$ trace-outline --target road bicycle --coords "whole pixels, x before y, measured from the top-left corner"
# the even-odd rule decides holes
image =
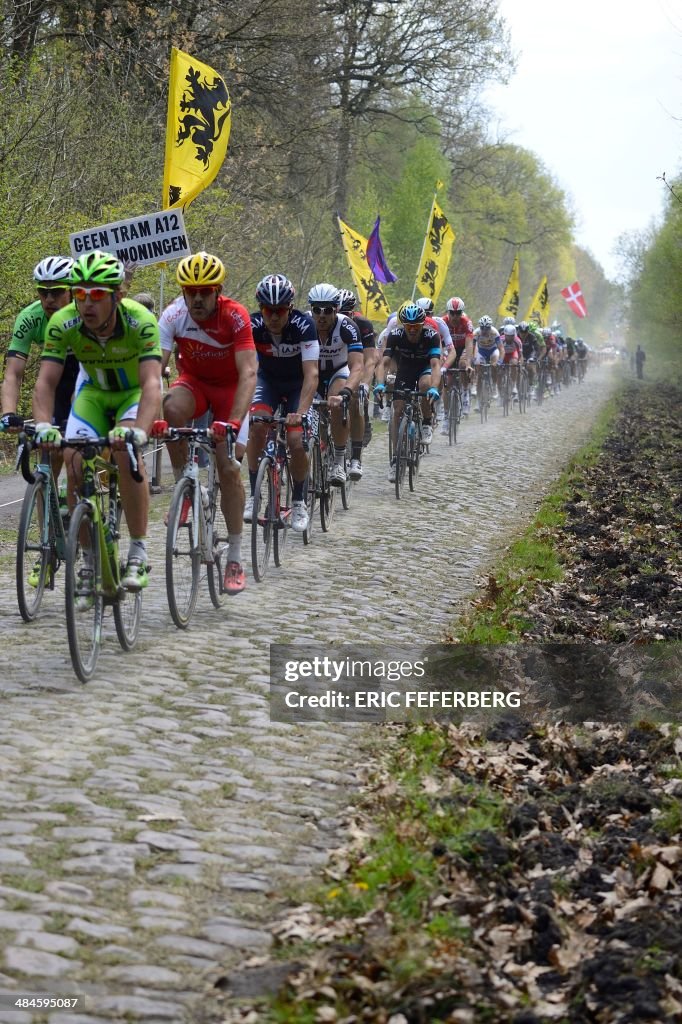
[[[461,422],[462,410],[462,375],[468,372],[454,367],[442,371],[445,387],[444,395],[445,399],[444,404],[445,414],[448,420],[448,439],[450,447],[456,443],[457,432]]]
[[[267,572],[271,554],[277,567],[281,566],[288,533],[291,525],[293,483],[286,432],[287,420],[281,406],[276,415],[260,414],[251,416],[251,423],[265,422],[270,428],[259,463],[253,497],[253,510],[251,522],[251,554],[253,575],[257,582],[262,582]],[[317,471],[312,466],[304,491],[304,498],[308,515],[308,525],[303,534],[303,544],[310,544],[317,491],[317,487],[312,475]],[[308,446],[309,416],[302,416],[304,448]]]
[[[491,366],[489,363],[482,363],[478,365],[477,399],[480,413],[481,423],[487,422],[488,412],[491,404],[493,391],[492,387]]]
[[[71,515],[64,555],[65,565],[65,614],[70,655],[75,674],[85,683],[94,675],[102,643],[104,608],[112,606],[116,633],[121,647],[126,651],[133,650],[139,634],[142,596],[141,591],[132,592],[125,589],[121,582],[126,566],[119,553],[122,509],[119,486],[119,469],[112,457],[108,437],[62,440],[61,447],[79,450],[82,457],[82,478],[77,503]],[[139,469],[139,452],[133,442],[134,434],[129,430],[125,439],[132,477],[139,483],[143,479]]]
[[[395,389],[389,389],[394,401],[403,401],[404,405],[399,419],[395,449],[395,496],[399,500],[404,492],[406,477],[410,492],[415,490],[420,468],[421,458],[428,448],[423,439],[423,419],[421,400],[425,397],[425,393],[417,390]],[[434,400],[429,400],[433,411]]]
[[[528,371],[525,364],[518,368],[518,381],[517,385],[518,395],[518,409],[520,414],[524,414],[527,410],[529,406],[529,382]]]
[[[344,457],[344,469],[346,473],[346,482],[340,486],[331,482],[331,475],[335,460],[335,454],[331,423],[331,407],[328,401],[316,398],[313,402],[312,408],[315,414],[311,436],[311,465],[315,467],[317,500],[319,507],[322,532],[329,532],[334,518],[337,491],[339,491],[344,508],[349,508],[348,481],[348,448]],[[341,398],[342,424],[347,424],[349,402],[345,394]]]
[[[347,511],[350,507],[352,493],[355,482],[350,475],[349,470],[353,455],[353,448],[352,431],[349,431],[344,459],[344,470],[346,474],[346,481],[340,489],[343,508]],[[368,418],[368,398],[369,390],[365,384],[361,384],[355,397],[358,407],[358,412],[371,427],[371,422]],[[363,437],[363,450],[371,437],[366,428]]]
[[[28,485],[23,500],[18,530],[16,560],[16,584],[18,604],[21,616],[28,623],[37,617],[46,590],[54,591],[56,574],[66,557],[66,534],[70,518],[60,509],[58,491],[47,450],[33,441],[33,427],[26,425],[19,437],[16,463]],[[38,462],[32,468],[30,458],[33,449],[40,453]]]
[[[211,428],[171,427],[163,421],[155,421],[152,435],[173,444],[184,440],[188,447],[187,461],[175,486],[169,507],[166,536],[165,567],[166,591],[170,614],[176,626],[181,629],[187,628],[196,607],[202,576],[206,579],[210,599],[214,607],[220,607],[224,593],[224,575],[228,543],[227,530],[220,512],[220,484],[214,447],[224,439],[227,447],[227,460],[234,459],[234,435],[229,427],[224,435],[216,436]],[[205,475],[199,462],[206,462]]]

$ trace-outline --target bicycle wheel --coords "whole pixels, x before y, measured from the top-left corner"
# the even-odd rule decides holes
[[[265,455],[260,461],[254,492],[254,501],[251,534],[251,550],[253,575],[258,583],[264,579],[268,567],[275,528],[275,517],[276,499],[273,479],[272,460]]]
[[[346,480],[343,486],[339,489],[341,492],[342,505],[345,511],[350,508],[351,500],[351,495],[353,487],[353,481],[350,477],[349,472],[349,468],[351,460],[352,450],[352,439],[349,437],[344,458],[344,469],[346,473]]]
[[[330,437],[326,445],[322,460],[322,481],[320,503],[320,514],[321,524],[323,532],[329,532],[333,521],[337,488],[331,485],[329,478],[331,469],[333,462],[333,445]]]
[[[222,513],[220,502],[220,488],[216,475],[215,490],[212,502],[211,512],[213,529],[213,561],[207,564],[207,582],[210,598],[213,606],[217,608],[221,606],[224,593],[223,582],[226,565],[226,558],[228,545],[227,536],[227,528]]]
[[[478,397],[481,421],[482,424],[487,421],[488,410],[490,391],[490,385],[486,372],[482,373],[478,389]]]
[[[389,463],[391,463],[394,455],[393,432],[393,404],[389,408],[389,418],[387,422],[388,438],[388,447]]]
[[[397,440],[396,444],[395,487],[396,498],[400,499],[404,489],[409,457],[408,420],[404,415],[399,425]]]
[[[422,445],[421,431],[417,424],[413,421],[408,432],[408,479],[410,491],[414,492],[419,473]]]
[[[119,642],[123,650],[128,651],[132,650],[136,645],[139,633],[141,617],[142,591],[133,592],[122,589],[120,595],[113,605],[113,613],[116,631]],[[121,565],[121,572],[125,569],[125,565]]]
[[[448,424],[449,428],[449,443],[451,446],[456,443],[457,431],[461,415],[461,397],[458,389],[456,387],[451,390],[449,403],[450,411]]]
[[[303,541],[304,545],[310,544],[312,538],[313,524],[319,498],[321,473],[320,452],[319,444],[316,440],[309,451],[309,470],[305,488],[305,500],[308,517],[308,525],[303,534]]]
[[[528,405],[528,391],[529,387],[527,373],[523,368],[519,370],[518,391],[518,402],[520,415],[526,413]]]
[[[46,535],[44,529],[48,491],[48,482],[39,474],[34,483],[28,486],[23,501],[17,541],[16,570],[17,600],[22,618],[27,622],[33,621],[38,613],[54,560],[54,531],[48,522]]]
[[[502,375],[502,379],[499,384],[499,390],[502,400],[503,416],[508,416],[509,414],[511,399],[511,382],[509,370],[505,370]]]
[[[193,500],[194,496],[194,486],[192,480],[182,476],[176,485],[169,510],[166,537],[166,593],[171,616],[176,626],[182,629],[187,627],[196,606],[200,576],[200,566],[199,525],[195,520]]]
[[[275,525],[273,543],[274,564],[280,568],[290,526],[292,505],[292,483],[288,464],[284,463],[280,466],[279,475],[279,500],[277,504],[279,509],[279,516]]]
[[[87,682],[93,675],[97,662],[101,645],[104,602],[100,584],[101,577],[99,535],[88,502],[81,502],[76,507],[71,518],[66,551],[65,594],[65,610],[68,640],[71,659],[75,673],[82,682]]]

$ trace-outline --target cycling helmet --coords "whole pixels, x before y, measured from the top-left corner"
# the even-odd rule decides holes
[[[446,308],[448,312],[463,313],[465,309],[464,303],[462,299],[458,297],[451,297],[447,302]]]
[[[295,290],[291,282],[283,274],[267,275],[258,283],[255,294],[257,303],[275,307],[289,305],[294,298]]]
[[[341,296],[339,289],[332,284],[323,282],[312,286],[308,294],[308,302],[311,304],[329,304],[339,307]]]
[[[355,295],[351,290],[345,289],[340,289],[340,312],[349,313],[353,311],[357,304],[357,299]]]
[[[226,274],[225,267],[219,258],[204,251],[200,251],[181,260],[176,270],[176,281],[181,287],[216,286],[224,281]]]
[[[514,337],[516,334],[516,328],[514,324],[507,324],[503,326],[503,332],[506,337]]]
[[[73,265],[71,272],[71,281],[72,285],[91,284],[116,289],[124,282],[125,270],[123,263],[112,254],[104,251],[95,250],[80,257]]]
[[[400,308],[398,312],[398,317],[401,323],[411,325],[424,323],[426,318],[426,314],[425,310],[414,302],[406,302]]]
[[[504,326],[509,325],[514,325],[515,327],[516,322],[514,318],[511,316],[505,316],[502,322],[503,327]]]
[[[521,321],[518,326],[518,330],[525,333],[529,328],[529,324],[525,321]]]
[[[426,297],[421,297],[416,300],[416,304],[425,311],[427,315],[433,312],[434,306],[434,302],[430,298]]]
[[[575,342],[577,346],[578,344],[583,345],[585,344],[584,339],[578,337]]]
[[[487,315],[483,315],[479,320],[479,327],[484,328],[482,329],[487,329],[493,326],[493,321],[491,317]]]
[[[60,256],[48,256],[39,262],[34,269],[33,276],[36,283],[40,285],[45,285],[56,284],[66,286],[70,283],[72,269],[74,264],[73,259]]]
[[[543,327],[542,330],[542,334],[544,338],[547,338],[551,336],[552,332],[550,328],[548,327]]]

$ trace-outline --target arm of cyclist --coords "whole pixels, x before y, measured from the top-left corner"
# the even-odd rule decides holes
[[[257,371],[257,359],[255,347],[238,349],[235,353],[235,363],[239,376],[238,383],[231,409],[231,421],[241,424],[246,416],[251,405],[256,385]]]
[[[441,365],[439,356],[435,356],[430,359],[431,369],[431,385],[429,390],[432,390],[436,392],[436,397],[438,397],[440,384],[441,384]]]
[[[304,359],[302,362],[303,380],[299,402],[297,411],[287,415],[287,426],[300,426],[302,421],[302,416],[308,413],[312,405],[313,400],[317,391],[319,376],[319,359],[311,360]]]
[[[26,365],[26,360],[20,357],[8,355],[6,360],[5,373],[0,394],[0,399],[3,415],[16,413],[20,391]]]
[[[33,415],[36,425],[36,437],[39,442],[50,444],[59,445],[61,441],[61,433],[56,427],[52,427],[52,419],[54,411],[55,393],[63,372],[63,364],[57,361],[42,359],[33,396]]]

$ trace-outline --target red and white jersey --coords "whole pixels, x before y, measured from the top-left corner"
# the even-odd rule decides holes
[[[454,324],[452,318],[448,317],[446,320],[454,347],[459,350],[465,347],[467,339],[473,338],[474,330],[473,324],[469,317],[465,315],[461,315]]]
[[[239,303],[223,295],[218,296],[216,310],[210,318],[200,324],[193,320],[187,308],[184,298],[181,294],[164,310],[159,320],[161,348],[166,351],[172,351],[175,344],[178,348],[177,359],[179,371],[213,384],[219,383],[233,385],[238,379],[235,357],[236,352],[244,350],[255,350],[250,317],[246,308]]]

